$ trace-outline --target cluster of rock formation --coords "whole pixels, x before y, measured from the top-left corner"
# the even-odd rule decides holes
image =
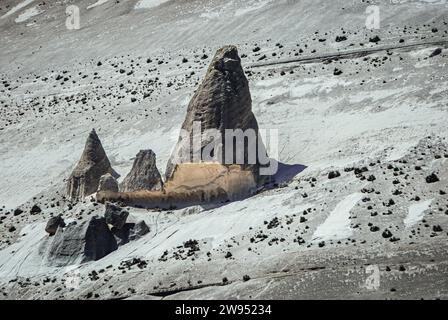
[[[64,226],[65,228],[65,223],[62,217],[62,215],[57,215],[59,216],[54,217],[49,220],[45,229],[46,232],[51,236],[55,235],[59,227],[63,228]]]
[[[257,186],[265,182],[265,178],[259,174],[262,164],[259,155],[267,159],[265,147],[259,135],[258,123],[252,111],[252,102],[248,81],[243,70],[237,48],[233,46],[225,46],[217,51],[200,86],[190,101],[180,137],[168,162],[165,175],[166,179],[165,186],[157,168],[155,153],[150,150],[142,150],[137,154],[131,171],[119,186],[116,180],[117,176],[108,159],[95,132],[91,133],[80,161],[69,179],[68,188],[68,196],[72,199],[79,199],[97,192],[97,200],[101,202],[119,202],[129,205],[141,205],[147,207],[177,207],[183,204],[187,205],[212,201],[229,201],[247,196],[255,192]],[[226,129],[244,131],[251,130],[255,137],[255,148],[244,144],[242,148],[236,148],[232,142],[231,159],[226,158]],[[214,148],[211,155],[212,161],[203,161],[201,156],[214,142],[212,137],[204,138],[204,133],[211,130],[218,133],[221,141],[216,141],[217,153]],[[195,149],[194,145],[195,135],[200,135],[200,145]],[[249,149],[256,153],[254,161],[249,161]],[[198,133],[196,123],[201,123]]]
[[[247,79],[244,73],[236,47],[227,46],[217,51],[202,83],[190,102],[182,129],[186,136],[181,134],[167,166],[165,183],[156,165],[156,154],[151,150],[141,150],[136,156],[131,170],[121,183],[118,182],[119,174],[114,170],[98,136],[94,128],[89,134],[81,157],[67,181],[66,196],[73,201],[79,201],[96,193],[97,202],[105,203],[104,215],[95,213],[91,216],[78,216],[79,220],[67,223],[61,215],[53,217],[48,221],[45,230],[49,235],[39,247],[39,252],[46,258],[50,265],[65,266],[99,260],[131,241],[139,239],[151,231],[144,221],[133,221],[128,211],[119,206],[123,205],[171,209],[198,204],[221,203],[244,198],[254,193],[263,181],[260,174],[262,163],[258,158],[258,154],[267,154],[259,136],[257,120],[252,112],[252,102]],[[194,152],[198,152],[202,155],[203,151],[210,146],[210,140],[203,140],[202,134],[209,129],[220,133],[220,138],[226,138],[226,129],[245,131],[250,129],[255,132],[257,148],[262,148],[261,153],[256,150],[257,158],[255,162],[248,161],[249,146],[244,145],[242,150],[233,150],[233,159],[229,162],[221,158],[225,153],[225,140],[218,141],[223,144],[220,152],[212,156],[213,161],[204,161],[195,157]],[[191,149],[192,141],[197,133],[194,126],[196,122],[200,122],[201,143],[198,150]],[[35,205],[30,212],[35,215],[42,210]],[[178,158],[178,153],[186,152],[188,153]],[[243,164],[236,159],[244,159]]]

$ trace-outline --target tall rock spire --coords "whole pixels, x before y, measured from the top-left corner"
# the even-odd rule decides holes
[[[151,150],[141,150],[136,157],[131,171],[126,177],[123,181],[120,186],[120,192],[131,192],[145,190],[161,190],[163,186],[162,178],[156,165],[156,157],[155,153]]]
[[[193,152],[197,152],[192,146],[195,133],[194,127],[196,123],[200,123],[201,135],[205,130],[214,129],[221,133],[223,144],[221,155],[225,155],[225,129],[253,130],[256,141],[255,151],[261,148],[266,155],[264,146],[259,136],[257,120],[252,112],[252,101],[248,81],[244,73],[236,46],[225,46],[217,51],[209,67],[204,79],[189,104],[186,117],[182,126],[183,132],[188,132],[188,135],[180,136],[172,155],[167,164],[166,175],[167,180],[171,179],[177,165],[183,163],[195,163]],[[257,181],[259,181],[259,169],[260,165],[257,153],[255,163],[248,163],[248,148],[244,146],[244,150],[240,150],[243,154],[245,160],[243,166],[244,168],[252,171]],[[200,146],[200,153],[209,144],[210,140],[203,139]],[[218,162],[229,165],[221,156]]]
[[[67,183],[67,197],[73,200],[79,200],[87,196],[96,192],[98,188],[101,176],[109,173],[115,177],[119,176],[112,168],[109,160],[104,150],[100,140],[94,128],[90,133],[86,142],[84,150],[80,159],[77,165],[73,171]]]

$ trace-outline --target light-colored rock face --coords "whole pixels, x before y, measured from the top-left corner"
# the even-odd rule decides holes
[[[118,192],[119,190],[119,188],[117,180],[109,173],[102,176],[101,177],[99,183],[98,191],[105,191]]]
[[[156,165],[156,157],[155,153],[151,150],[141,150],[137,155],[135,160],[131,171],[126,177],[123,181],[120,186],[120,192],[131,192],[145,190],[160,190],[163,188],[163,184],[161,176],[159,171]],[[115,191],[113,190],[101,190],[104,191]]]
[[[255,193],[256,187],[256,182],[250,170],[244,170],[242,166],[236,165],[226,166],[219,164],[182,164],[177,166],[172,179],[167,184],[165,188],[175,194],[183,194],[187,195],[194,192],[201,194],[201,198],[204,203],[216,201],[233,201],[243,199]]]
[[[217,51],[208,69],[204,79],[189,104],[186,117],[182,126],[183,130],[189,134],[180,138],[167,165],[166,174],[167,181],[172,178],[176,165],[183,163],[202,162],[195,160],[194,153],[199,154],[192,145],[192,140],[198,138],[198,134],[193,129],[196,122],[200,123],[200,130],[202,135],[206,130],[216,130],[221,134],[223,145],[221,155],[225,155],[225,129],[240,129],[244,131],[252,128],[255,132],[258,140],[258,123],[252,111],[252,101],[248,81],[244,73],[236,46],[225,46]],[[236,163],[237,152],[244,153],[244,167],[250,169],[258,181],[259,168],[258,155],[257,164],[248,165],[248,149],[246,145],[243,149],[235,152],[233,162],[228,164]],[[203,138],[200,147],[200,155],[212,139]],[[215,154],[216,161],[224,165],[224,159],[219,158],[220,154]]]
[[[102,146],[100,139],[94,130],[92,130],[89,135],[82,155],[77,165],[68,180],[67,187],[67,197],[72,200],[79,200],[96,192],[99,186],[101,177],[106,174],[110,174],[118,178],[118,175],[112,168],[109,160]]]

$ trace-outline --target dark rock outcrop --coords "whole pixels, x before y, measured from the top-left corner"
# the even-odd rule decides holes
[[[90,219],[80,223],[74,222],[69,224],[64,228],[58,228],[47,250],[47,259],[51,265],[64,266],[70,265],[76,263],[81,263],[98,260],[104,257],[118,248],[116,240],[114,236],[108,227],[105,218],[94,216]]]
[[[115,237],[115,238],[117,242],[118,246],[122,246],[126,244],[131,240],[130,237],[132,230],[135,226],[135,224],[133,223],[126,223],[119,229],[115,227],[112,227],[111,231]]]
[[[186,117],[181,129],[188,134],[181,135],[171,157],[168,162],[166,172],[167,180],[171,179],[177,165],[184,163],[198,163],[197,157],[203,153],[205,148],[215,139],[204,137],[198,151],[191,147],[193,139],[199,139],[193,136],[195,122],[200,122],[200,135],[206,130],[216,130],[221,134],[223,146],[225,145],[225,129],[240,129],[244,132],[249,129],[254,129],[256,142],[254,149],[263,148],[260,153],[266,155],[265,148],[259,136],[257,120],[252,112],[252,102],[247,79],[243,70],[236,46],[225,46],[217,51],[209,67],[204,79],[189,104]],[[227,165],[234,164],[240,164],[246,169],[252,171],[257,181],[259,181],[259,174],[260,162],[257,152],[255,163],[248,161],[248,148],[246,143],[240,150],[234,150],[232,164],[222,158],[225,153],[225,147],[220,152],[211,152],[210,154],[214,161]],[[237,163],[237,155],[244,158],[244,163]]]
[[[117,178],[119,176],[112,168],[109,160],[95,131],[96,130],[92,130],[89,135],[82,156],[70,177],[67,184],[67,195],[70,200],[79,200],[98,191],[100,179],[103,175],[108,173]]]
[[[50,218],[50,219],[47,224],[45,230],[51,236],[55,235],[59,227],[63,228],[65,227],[65,223],[62,217],[62,215],[58,215],[58,216]]]
[[[106,203],[105,218],[105,220],[108,225],[112,225],[114,228],[118,229],[122,229],[126,222],[127,217],[129,216],[129,212],[128,212],[121,208],[115,205],[110,203]]]
[[[104,174],[106,175],[101,176],[99,183],[98,191],[103,191],[118,192],[119,190],[118,182],[117,181],[114,176],[113,177],[110,173]]]
[[[155,153],[151,150],[141,150],[137,155],[130,173],[126,177],[123,181],[120,186],[120,192],[131,192],[145,190],[161,190],[163,186],[162,178],[156,165],[156,157]]]
[[[119,246],[125,245],[131,241],[134,241],[139,239],[150,232],[149,228],[143,220],[136,223],[125,223],[123,227],[120,229],[113,227],[111,230],[115,237],[118,245]]]

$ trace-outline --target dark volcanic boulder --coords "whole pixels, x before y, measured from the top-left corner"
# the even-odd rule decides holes
[[[141,150],[137,155],[134,161],[132,169],[130,173],[126,177],[121,184],[120,187],[121,192],[131,192],[143,190],[161,190],[163,186],[162,178],[156,165],[156,157],[155,153],[151,150]]]
[[[432,173],[432,174],[426,177],[426,181],[428,184],[433,183],[439,182],[440,180],[436,174],[434,173]]]
[[[99,183],[98,191],[103,191],[118,192],[119,190],[118,182],[117,181],[114,176],[113,177],[110,173],[104,174],[106,175],[101,176]]]
[[[70,200],[79,200],[98,191],[100,179],[103,175],[108,173],[117,178],[119,176],[112,168],[109,160],[95,131],[96,130],[92,130],[89,135],[82,156],[70,177],[67,184],[67,195]]]
[[[243,70],[236,46],[225,46],[217,51],[210,65],[203,81],[194,95],[189,104],[186,117],[182,126],[183,131],[167,165],[166,174],[167,181],[172,178],[176,165],[184,163],[197,163],[202,161],[197,159],[205,150],[215,140],[205,136],[196,148],[191,147],[193,140],[198,139],[198,135],[204,135],[205,130],[215,130],[221,135],[223,144],[225,147],[225,129],[239,129],[244,132],[251,128],[256,141],[252,145],[255,149],[262,148],[260,154],[266,155],[265,147],[261,141],[257,120],[252,112],[252,103],[248,81]],[[233,151],[233,160],[229,162],[222,158],[226,151],[224,146],[220,152],[210,151],[211,160],[227,165],[234,164],[242,164],[245,169],[251,170],[258,181],[259,176],[260,160],[257,153],[255,161],[249,161],[247,144],[242,148]],[[199,133],[195,129],[199,123]],[[237,161],[237,156],[245,161]],[[266,160],[261,162],[266,164]]]
[[[16,208],[13,213],[14,217],[15,216],[21,215],[24,211],[22,209],[18,208]]]
[[[128,218],[129,213],[123,209],[115,205],[110,203],[106,203],[105,217],[106,223],[113,226],[114,228],[119,229],[123,228],[126,222],[127,216]]]
[[[137,222],[133,228],[131,230],[129,238],[130,240],[134,240],[138,239],[142,237],[150,232],[150,229],[145,222],[144,220]]]
[[[58,216],[50,218],[50,219],[47,224],[45,230],[51,236],[55,235],[55,234],[60,226],[61,228],[65,227],[65,223],[62,217],[62,215],[58,215]]]
[[[123,227],[120,229],[114,227],[110,230],[114,235],[117,242],[118,246],[121,246],[127,244],[130,240],[130,235],[135,225],[134,223],[125,223]]]
[[[64,229],[58,228],[56,234],[52,237],[52,241],[49,245],[47,252],[47,259],[51,265],[65,266],[76,263],[83,263],[89,261],[95,261],[104,257],[117,249],[117,243],[104,218],[95,216],[90,219],[79,223],[76,222],[68,224]]]

